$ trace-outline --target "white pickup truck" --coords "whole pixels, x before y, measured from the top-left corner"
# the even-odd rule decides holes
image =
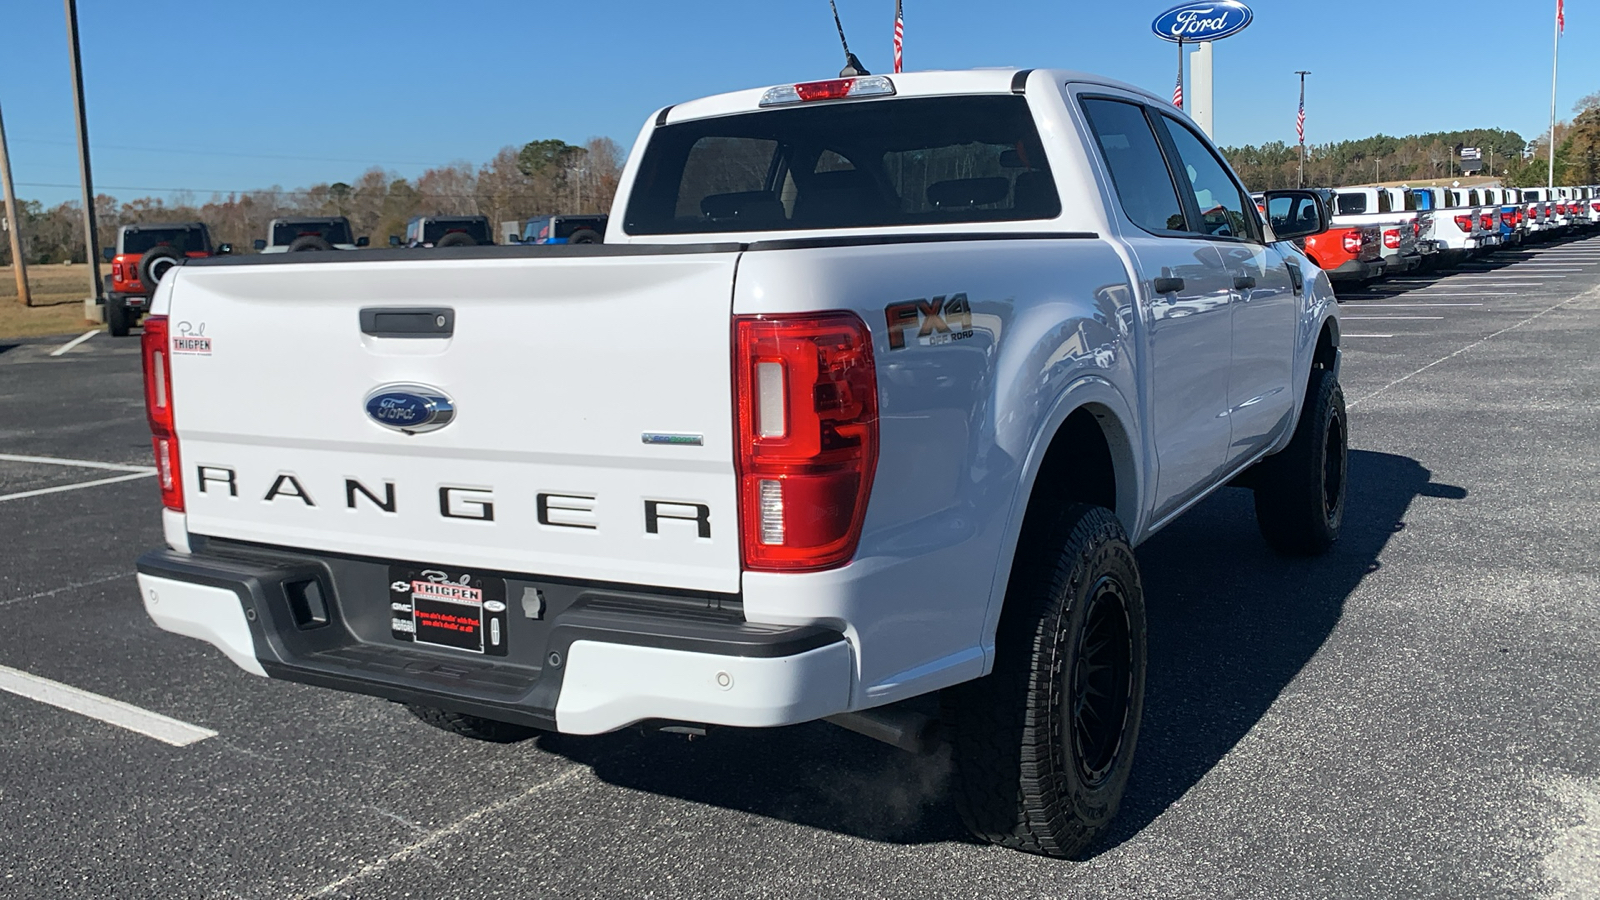
[[[1377,226],[1381,237],[1385,276],[1394,276],[1410,272],[1423,267],[1423,256],[1418,244],[1420,229],[1417,210],[1407,210],[1403,204],[1396,207],[1391,189],[1375,187],[1340,188],[1335,191],[1332,228],[1348,227]]]
[[[1160,98],[1128,85],[1065,71],[994,70],[847,78],[742,91],[672,106],[649,118],[626,164],[604,244],[293,253],[188,262],[161,281],[142,346],[167,545],[138,561],[139,591],[159,627],[209,641],[248,672],[402,701],[431,723],[482,739],[511,740],[537,728],[589,735],[640,724],[678,730],[832,721],[905,747],[926,746],[938,720],[898,702],[939,692],[959,779],[955,802],[977,836],[1049,856],[1080,854],[1113,817],[1128,777],[1142,710],[1146,665],[1144,604],[1134,547],[1224,484],[1251,486],[1263,536],[1285,554],[1321,553],[1339,534],[1345,506],[1346,435],[1336,303],[1327,278],[1289,241],[1327,228],[1327,206],[1309,191],[1271,194],[1265,223],[1234,174],[1192,123]]]

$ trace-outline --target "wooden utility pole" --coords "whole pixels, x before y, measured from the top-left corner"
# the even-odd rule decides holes
[[[16,277],[19,300],[24,306],[31,306],[31,300],[22,248],[22,222],[17,204],[2,116],[0,116],[0,188],[3,188],[5,209],[13,269]]]
[[[76,0],[64,0],[66,14],[80,159],[87,265],[91,290],[84,307],[85,319],[102,321],[102,285],[99,270],[100,257],[95,220],[94,197],[92,183],[78,26]]]

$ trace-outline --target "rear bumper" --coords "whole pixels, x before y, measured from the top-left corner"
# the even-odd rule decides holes
[[[1330,281],[1337,282],[1356,282],[1369,280],[1380,277],[1384,274],[1385,268],[1384,263],[1380,260],[1368,260],[1352,259],[1327,272]]]
[[[541,599],[528,616],[508,620],[511,653],[501,658],[393,641],[371,623],[389,617],[384,580],[372,591],[368,576],[387,569],[384,561],[319,558],[270,550],[229,548],[192,554],[156,549],[138,559],[138,581],[147,612],[161,629],[211,642],[243,669],[261,675],[569,733],[594,735],[650,720],[752,727],[780,726],[819,719],[848,709],[854,670],[852,648],[841,633],[811,626],[774,626],[746,623],[735,601],[650,593],[650,589],[527,581]],[[316,583],[327,608],[318,622],[289,599],[307,583]],[[526,587],[523,579],[507,577],[508,590]]]

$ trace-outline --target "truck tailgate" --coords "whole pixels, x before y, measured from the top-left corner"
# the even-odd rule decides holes
[[[740,570],[732,443],[730,312],[736,252],[586,257],[388,260],[192,266],[177,271],[170,293],[173,398],[190,533],[410,562],[720,592],[738,591]],[[379,423],[366,408],[375,390],[392,384],[435,388],[454,403],[454,420],[435,432],[407,434]],[[434,309],[454,319],[449,337],[378,337],[363,332],[362,309]]]

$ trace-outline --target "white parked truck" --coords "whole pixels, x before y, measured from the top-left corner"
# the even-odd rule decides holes
[[[1309,191],[1268,194],[1266,222],[1212,144],[1161,97],[1076,72],[994,70],[847,78],[735,92],[670,107],[649,118],[627,162],[604,244],[293,253],[185,263],[162,281],[144,341],[148,407],[160,473],[167,547],[140,558],[138,581],[148,613],[163,629],[208,640],[248,672],[402,701],[431,723],[475,737],[508,740],[535,728],[590,735],[635,725],[772,727],[826,718],[903,746],[926,746],[933,719],[898,702],[942,692],[964,819],[984,839],[1047,855],[1079,854],[1112,819],[1128,777],[1144,702],[1145,609],[1134,547],[1224,484],[1250,485],[1265,540],[1288,554],[1318,554],[1338,537],[1345,506],[1346,434],[1336,304],[1326,277],[1289,241],[1326,228],[1327,207]]]

